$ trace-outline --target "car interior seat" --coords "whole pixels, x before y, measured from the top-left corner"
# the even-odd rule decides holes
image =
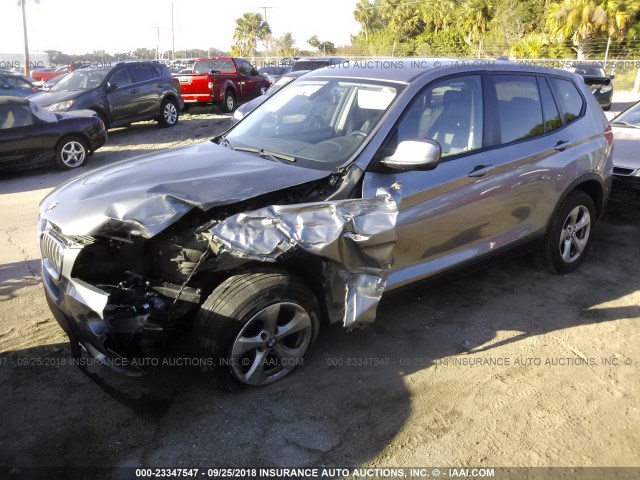
[[[426,138],[436,141],[440,144],[443,153],[452,154],[468,150],[469,146],[471,130],[471,117],[472,113],[471,96],[469,90],[447,90],[443,96],[443,108],[441,113],[435,121],[427,133]]]

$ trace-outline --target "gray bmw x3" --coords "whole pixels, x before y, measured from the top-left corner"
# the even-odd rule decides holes
[[[49,306],[71,341],[73,355],[90,355],[124,374],[143,374],[138,359],[157,354],[163,344],[190,330],[193,340],[194,360],[219,387],[233,390],[244,385],[265,385],[281,379],[294,369],[311,346],[323,322],[340,323],[349,328],[371,324],[382,293],[526,246],[533,247],[538,263],[555,273],[571,273],[584,261],[611,188],[613,136],[603,112],[579,76],[564,71],[523,67],[506,61],[485,65],[446,59],[396,59],[385,61],[353,62],[311,72],[269,98],[251,114],[212,141],[120,162],[80,176],[53,191],[41,202],[39,228],[45,292]]]

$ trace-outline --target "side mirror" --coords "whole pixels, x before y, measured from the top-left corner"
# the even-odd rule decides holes
[[[118,88],[118,84],[116,83],[108,82],[107,85],[107,91],[113,91],[117,89]]]
[[[609,78],[609,79],[613,80],[614,79],[616,75],[613,73],[608,76]]]
[[[382,160],[383,165],[394,170],[402,171],[421,170],[432,170],[438,166],[441,156],[441,147],[437,142],[430,140],[408,140],[400,142],[393,155]]]

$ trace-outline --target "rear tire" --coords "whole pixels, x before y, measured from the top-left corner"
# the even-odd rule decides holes
[[[179,109],[178,105],[176,101],[172,99],[165,99],[162,104],[160,114],[158,121],[161,127],[166,128],[175,126],[178,122],[179,116]]]
[[[220,388],[231,391],[238,391],[244,386],[263,386],[279,380],[295,369],[316,338],[319,328],[319,309],[314,295],[300,280],[284,272],[272,271],[263,271],[232,276],[219,285],[202,305],[196,318],[193,331],[194,351],[204,373]]]
[[[61,139],[56,148],[56,161],[59,167],[68,170],[81,167],[85,164],[89,154],[86,140],[79,136],[75,135],[71,135]]]
[[[584,260],[590,247],[596,220],[596,209],[592,198],[584,192],[577,190],[570,193],[561,204],[551,222],[543,243],[535,254],[535,259],[537,264],[556,274],[566,274],[575,271]]]
[[[231,113],[235,110],[236,106],[236,101],[235,96],[231,90],[226,90],[224,98],[222,104],[222,112],[227,113]]]

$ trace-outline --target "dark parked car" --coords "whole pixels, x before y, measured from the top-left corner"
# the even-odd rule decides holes
[[[640,202],[640,103],[635,104],[611,120],[616,145],[613,156],[614,169],[613,178],[612,200]]]
[[[275,83],[268,88],[264,94],[239,106],[235,111],[233,117],[234,122],[241,120],[245,116],[266,100],[272,95],[293,81],[308,72],[302,69],[301,71],[289,72],[282,75],[280,77]]]
[[[81,167],[92,153],[106,143],[107,137],[104,124],[93,111],[78,111],[71,113],[53,113],[42,109],[28,99],[16,97],[0,97],[0,169],[10,169],[39,166],[55,159],[59,167],[69,169]]]
[[[269,80],[271,85],[278,81],[282,76],[290,72],[293,64],[284,65],[276,64],[271,65],[267,65],[258,69],[258,73],[264,76]]]
[[[25,97],[35,94],[36,89],[30,81],[26,79],[23,75],[14,73],[0,73],[0,97],[11,96]]]
[[[603,110],[607,111],[611,108],[613,93],[613,85],[612,80],[616,75],[607,75],[603,68],[589,63],[584,64],[576,63],[570,70],[579,75],[583,78],[585,83],[591,92],[597,99]]]
[[[336,57],[306,57],[304,58],[297,58],[294,62],[291,68],[291,71],[309,70],[314,70],[329,66],[344,64],[348,61],[344,58]]]
[[[301,363],[323,321],[355,327],[372,323],[383,292],[527,246],[534,249],[538,263],[559,274],[574,272],[585,259],[611,187],[613,137],[605,115],[578,75],[569,72],[497,62],[491,70],[465,62],[393,59],[386,62],[310,72],[284,88],[240,122],[214,140],[105,167],[59,187],[41,202],[39,224],[45,293],[52,312],[70,338],[75,356],[81,348],[123,373],[140,374],[139,366],[126,361],[191,327],[196,362],[219,387],[235,389],[243,385],[265,385],[281,379]]]
[[[173,127],[178,121],[180,110],[184,107],[178,82],[174,80],[168,67],[158,62],[134,62],[117,63],[113,68],[80,68],[67,75],[47,92],[39,92],[31,98],[35,103],[52,112],[88,109],[96,112],[108,128],[128,125],[133,122],[156,119],[162,127]]]

